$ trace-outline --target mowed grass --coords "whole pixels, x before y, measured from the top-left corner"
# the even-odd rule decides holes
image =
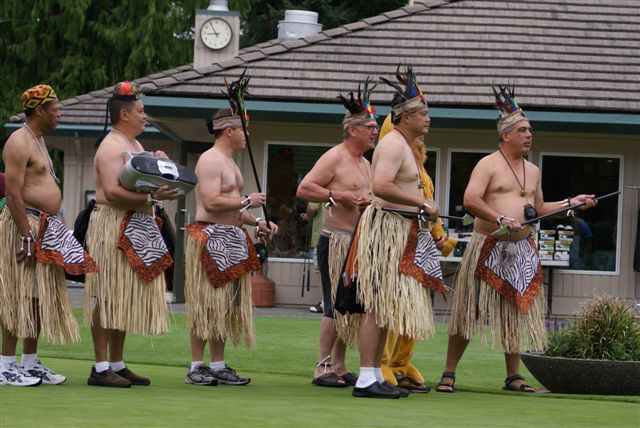
[[[418,426],[433,425],[458,427],[517,426],[589,427],[618,426],[640,426],[640,398],[634,397],[575,396],[550,394],[525,395],[501,391],[504,369],[503,355],[472,341],[458,369],[457,393],[453,394],[429,393],[398,400],[369,400],[351,398],[349,388],[333,389],[314,387],[310,383],[317,354],[318,319],[256,317],[257,346],[252,349],[229,347],[225,360],[241,373],[253,377],[248,387],[202,387],[183,384],[190,357],[184,314],[176,314],[171,320],[171,332],[165,336],[148,337],[128,336],[125,352],[127,363],[133,370],[153,379],[151,387],[136,387],[124,390],[90,387],[86,383],[93,357],[90,332],[83,326],[81,343],[61,346],[41,345],[39,356],[53,369],[69,377],[64,385],[32,388],[0,387],[0,427],[145,427],[184,426],[259,427],[266,426],[289,427],[365,427],[411,425]],[[436,338],[418,345],[413,361],[420,368],[430,384],[435,385],[442,370],[446,348],[446,326],[439,326]],[[348,352],[349,368],[357,371],[357,353]],[[522,372],[533,386],[540,386],[523,367]]]

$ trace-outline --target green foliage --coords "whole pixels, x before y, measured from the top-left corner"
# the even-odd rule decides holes
[[[3,82],[0,88],[0,120],[6,124],[12,114],[21,111],[19,96],[26,89],[38,83],[47,83],[53,86],[61,100],[108,86],[125,79],[132,80],[155,72],[192,62],[192,31],[195,9],[207,7],[208,0],[27,0],[0,2],[0,56],[3,60],[0,66]]]
[[[551,336],[546,354],[550,356],[625,361],[640,361],[640,327],[633,311],[622,299],[604,295],[588,301],[581,309],[577,315],[574,325],[565,330],[560,330]]]

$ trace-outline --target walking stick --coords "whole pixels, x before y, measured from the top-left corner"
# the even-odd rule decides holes
[[[229,85],[225,76],[224,79],[232,109],[239,113],[252,168],[254,178],[258,192],[262,194],[262,189],[258,175],[250,143],[249,135],[247,129],[247,113],[244,98],[247,93],[248,83],[250,79],[245,69],[238,80],[233,82]],[[267,212],[266,203],[262,203],[262,207],[268,230],[270,229],[269,222],[269,217]]]
[[[521,223],[522,226],[534,223],[557,215],[566,212],[571,211],[582,206],[586,204],[586,201],[581,203],[565,207],[545,214],[531,219]],[[508,227],[502,226],[496,230],[490,235],[495,236],[505,235],[509,233]],[[595,201],[608,198],[619,194],[621,191],[616,191],[593,199]]]

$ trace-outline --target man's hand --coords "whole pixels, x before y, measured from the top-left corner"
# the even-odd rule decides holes
[[[573,205],[583,203],[585,204],[580,207],[576,209],[580,210],[585,210],[596,206],[598,201],[593,199],[596,197],[592,194],[590,195],[584,194],[583,194],[570,198],[570,204]]]
[[[445,235],[446,236],[441,236],[439,239],[435,240],[435,244],[437,249],[440,250],[443,248],[448,239],[449,238]]]
[[[173,200],[177,199],[180,195],[179,189],[175,188],[169,188],[168,186],[164,185],[155,190],[151,195],[153,199],[158,200]]]
[[[523,228],[519,221],[507,218],[504,218],[501,222],[502,227],[507,227],[510,233],[511,232],[518,232],[522,230]]]
[[[33,239],[28,241],[24,241],[24,243],[20,245],[25,247],[21,250],[17,251],[16,258],[17,262],[22,263],[22,262],[31,263],[35,262],[35,242]]]
[[[359,207],[362,200],[363,199],[353,192],[349,191],[334,191],[332,194],[333,199],[339,204],[347,208]]]
[[[359,209],[365,208],[371,204],[371,198],[365,197],[359,197],[358,200],[357,204]]]
[[[265,236],[272,237],[277,234],[279,229],[277,225],[269,220],[269,225],[267,228],[267,222],[264,220],[260,220],[255,230],[256,237],[260,238]]]
[[[154,157],[159,158],[165,158],[169,159],[169,158],[164,151],[156,151],[152,153]]]
[[[428,200],[424,202],[422,206],[422,210],[426,213],[429,220],[435,220],[438,218],[439,212],[439,208],[437,204],[433,201]]]
[[[251,208],[256,208],[261,206],[265,203],[266,199],[266,194],[264,193],[252,193],[248,196],[250,203]]]

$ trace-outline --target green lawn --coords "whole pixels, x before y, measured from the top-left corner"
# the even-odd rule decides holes
[[[228,349],[226,361],[241,373],[252,376],[252,383],[246,387],[197,387],[183,383],[190,358],[184,315],[178,314],[172,320],[171,333],[158,337],[129,336],[126,351],[127,363],[133,370],[152,378],[152,386],[122,390],[86,386],[93,354],[88,329],[82,328],[82,343],[65,346],[42,345],[40,355],[47,365],[70,378],[64,385],[27,388],[0,387],[0,427],[78,427],[243,426],[313,427],[336,426],[361,427],[434,424],[453,427],[522,426],[584,427],[623,426],[636,427],[640,426],[640,399],[635,397],[573,396],[549,394],[525,395],[501,391],[504,372],[502,355],[474,342],[470,346],[458,370],[457,392],[453,394],[428,393],[399,400],[369,400],[351,398],[349,389],[331,389],[314,387],[310,383],[316,356],[319,319],[281,318],[256,318],[258,346],[252,349]],[[439,326],[437,338],[418,345],[413,362],[420,368],[430,384],[435,384],[442,369],[446,347],[446,326]],[[349,367],[357,372],[357,354],[349,352]],[[538,385],[523,368],[523,373],[534,386]]]

